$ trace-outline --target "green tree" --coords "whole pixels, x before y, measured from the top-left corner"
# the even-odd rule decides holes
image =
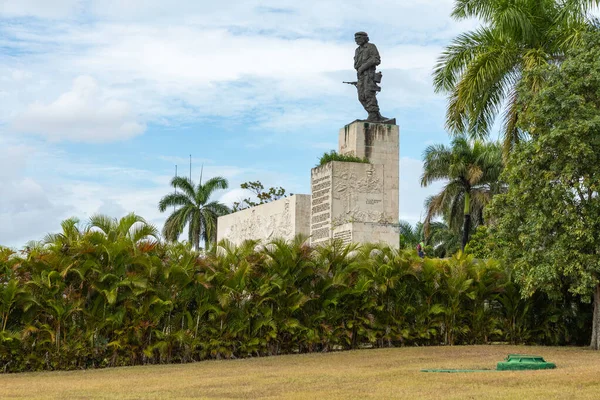
[[[451,255],[455,253],[460,249],[461,241],[461,232],[450,229],[446,223],[442,221],[433,221],[429,223],[426,236],[425,234],[425,226],[422,222],[418,222],[414,227],[409,223],[401,220],[398,225],[400,232],[400,249],[406,249],[414,251],[420,242],[425,242],[425,247],[424,251],[426,256],[443,258]]]
[[[410,223],[406,221],[400,220],[398,225],[400,232],[400,249],[415,249],[419,242],[425,240],[424,233],[423,223],[419,222],[413,227]]]
[[[43,241],[45,245],[56,248],[54,249],[65,253],[72,248],[77,245],[82,238],[83,234],[82,230],[79,227],[79,220],[74,217],[65,220],[61,223],[62,231],[61,233],[51,234],[46,235]]]
[[[447,223],[440,221],[434,221],[429,224],[428,233],[426,240],[427,245],[432,249],[430,256],[444,258],[456,253],[461,247],[461,230],[450,229]]]
[[[119,219],[114,218],[101,214],[96,214],[90,217],[89,225],[88,229],[96,228],[102,232],[110,242],[119,239],[126,239],[137,245],[141,241],[150,239],[156,239],[158,236],[158,231],[155,226],[151,225],[143,218],[133,213],[131,213]],[[65,223],[72,220],[67,220],[63,225],[64,233],[57,236],[61,238],[72,230],[65,230]],[[51,234],[49,238],[54,237]],[[70,227],[69,223],[66,227]]]
[[[213,177],[204,184],[200,181],[196,187],[191,180],[185,177],[174,177],[171,182],[172,187],[181,191],[168,194],[161,199],[158,206],[160,212],[164,212],[170,207],[178,207],[166,220],[163,229],[163,236],[170,241],[175,241],[183,231],[186,225],[188,226],[188,239],[197,251],[200,247],[200,238],[204,240],[206,249],[216,241],[217,229],[217,218],[232,212],[227,206],[217,201],[209,201],[216,190],[228,188],[227,179],[220,177]]]
[[[259,181],[250,182],[245,182],[240,185],[241,188],[252,192],[258,200],[258,203],[250,198],[246,198],[239,202],[234,202],[232,210],[234,212],[259,205],[271,202],[288,196],[285,189],[281,187],[271,187],[265,191],[264,185]],[[291,192],[289,196],[293,195]]]
[[[489,212],[496,222],[491,226],[493,241],[504,244],[496,249],[496,255],[514,268],[525,295],[531,295],[538,289],[554,297],[563,297],[561,288],[566,285],[573,294],[594,299],[593,329],[590,347],[600,350],[600,121],[600,70],[597,65],[600,58],[600,35],[588,35],[584,47],[571,51],[561,66],[552,66],[533,72],[542,76],[546,82],[543,89],[535,93],[525,84],[519,94],[523,102],[519,128],[531,135],[531,140],[518,146],[509,159],[505,176],[509,189],[507,193],[494,198]]]
[[[482,138],[489,134],[499,110],[504,106],[503,137],[503,147],[505,156],[523,137],[523,132],[517,129],[519,93],[516,88],[519,83],[535,93],[543,85],[543,77],[526,73],[538,67],[560,62],[566,51],[580,43],[582,34],[592,26],[587,16],[591,7],[599,5],[600,0],[456,0],[452,15],[457,20],[476,18],[482,21],[484,25],[477,29],[460,35],[447,47],[438,60],[434,73],[434,84],[436,91],[448,93],[449,100],[446,119],[447,128],[453,133],[468,133],[472,137]]]
[[[436,181],[442,180],[447,182],[442,191],[426,200],[427,214],[425,220],[425,231],[427,236],[433,217],[443,216],[450,228],[458,231],[462,220],[462,250],[467,243],[473,220],[475,226],[483,223],[483,209],[493,195],[500,192],[503,186],[498,179],[502,169],[502,163],[500,147],[497,143],[487,143],[477,140],[471,143],[463,136],[454,139],[450,147],[443,145],[429,145],[424,152],[424,170],[421,180],[421,185],[425,187]]]

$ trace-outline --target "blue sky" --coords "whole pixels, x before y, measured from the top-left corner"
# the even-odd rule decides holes
[[[427,144],[449,142],[444,127],[445,98],[433,92],[431,73],[438,55],[454,36],[474,26],[472,21],[457,23],[449,18],[452,0],[372,1],[340,0],[320,1],[252,0],[219,2],[199,0],[0,0],[0,244],[18,247],[59,229],[60,221],[74,215],[83,221],[98,212],[118,217],[133,211],[160,227],[166,216],[157,211],[157,201],[170,190],[169,183],[177,163],[180,172],[189,173],[189,154],[193,160],[192,179],[197,180],[203,164],[205,177],[219,175],[228,178],[230,189],[216,195],[227,204],[249,195],[238,187],[243,181],[260,180],[267,186],[282,186],[290,193],[309,193],[310,170],[323,152],[337,148],[337,132],[343,125],[367,115],[356,99],[355,89],[340,82],[353,79],[354,31],[366,30],[382,55],[383,89],[378,97],[383,115],[396,118],[401,130],[400,218],[413,223],[422,218],[423,200],[441,187],[420,188],[421,156]]]

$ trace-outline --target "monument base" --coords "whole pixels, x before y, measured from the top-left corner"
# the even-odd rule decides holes
[[[347,125],[350,125],[358,122],[362,123],[377,124],[392,125],[396,125],[396,118],[385,118],[385,119],[378,121],[363,120],[359,119],[355,120],[349,124]]]
[[[390,224],[384,224],[364,222],[350,222],[334,227],[333,230],[333,240],[341,240],[344,244],[355,243],[377,243],[387,245],[394,248],[399,248],[399,228]]]
[[[350,154],[367,159],[369,163],[331,161],[324,165],[313,168],[311,172],[311,244],[316,245],[327,244],[336,239],[340,239],[346,243],[384,243],[395,248],[399,247],[399,232],[397,228],[399,209],[399,127],[395,125],[356,121],[340,129],[338,139],[338,154]]]

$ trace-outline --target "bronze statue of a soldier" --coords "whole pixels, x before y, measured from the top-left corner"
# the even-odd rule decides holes
[[[391,120],[382,116],[380,112],[376,95],[381,89],[378,83],[380,83],[382,76],[381,72],[376,72],[376,68],[381,62],[380,56],[376,46],[369,42],[369,38],[367,32],[357,32],[355,35],[355,41],[359,46],[356,50],[354,60],[354,67],[357,72],[357,82],[345,82],[356,86],[358,94],[358,99],[368,113],[367,121],[374,122],[386,122]]]

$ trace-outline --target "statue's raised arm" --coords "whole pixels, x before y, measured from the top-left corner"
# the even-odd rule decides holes
[[[383,117],[380,113],[376,95],[382,88],[378,85],[381,81],[382,76],[381,72],[376,72],[376,67],[380,64],[381,60],[377,47],[373,44],[369,42],[369,38],[367,32],[357,32],[355,35],[355,40],[359,47],[356,50],[354,60],[354,67],[357,72],[357,80],[356,84],[359,100],[368,113],[367,121],[372,122],[390,122],[393,120]]]

